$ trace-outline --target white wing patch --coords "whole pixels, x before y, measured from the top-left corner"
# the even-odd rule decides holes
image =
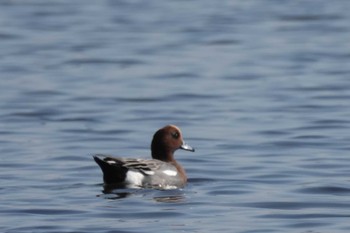
[[[154,175],[156,173],[153,171],[143,171],[145,174],[150,175]]]
[[[171,170],[164,170],[163,173],[169,176],[176,176],[177,175],[177,171]]]
[[[107,160],[106,162],[109,164],[115,164],[116,162],[112,160]]]
[[[141,186],[142,185],[142,181],[144,177],[144,175],[143,174],[139,172],[131,171],[130,170],[126,173],[126,177],[125,182],[127,183]]]

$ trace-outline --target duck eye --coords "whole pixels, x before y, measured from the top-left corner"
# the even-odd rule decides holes
[[[178,139],[179,137],[179,133],[177,132],[173,132],[172,135],[173,138]]]

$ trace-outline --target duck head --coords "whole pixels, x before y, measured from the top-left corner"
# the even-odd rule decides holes
[[[151,144],[152,158],[168,162],[174,160],[174,153],[177,149],[181,149],[194,152],[196,150],[184,142],[181,131],[177,126],[173,125],[168,125],[160,129],[154,134],[153,139]]]

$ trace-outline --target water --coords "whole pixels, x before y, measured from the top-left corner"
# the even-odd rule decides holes
[[[237,232],[241,233],[266,232],[350,232],[350,203],[350,133],[350,50],[349,1],[259,1],[75,1],[9,0],[0,2],[0,153],[0,232]],[[101,171],[90,156],[96,153],[148,158],[150,141],[155,130],[169,123],[181,126],[186,142],[196,148],[196,153],[176,152],[176,158],[187,170],[190,182],[185,189],[168,191],[124,189],[107,190],[103,188]]]

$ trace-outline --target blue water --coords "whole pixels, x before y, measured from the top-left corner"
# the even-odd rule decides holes
[[[0,2],[0,232],[17,232],[232,232],[244,233],[289,232],[350,232],[350,15],[350,2],[345,0],[285,1],[270,0],[236,1],[169,1],[151,0],[147,1],[37,0],[9,0]],[[104,189],[100,170],[90,155],[101,153],[119,156],[149,158],[149,147],[153,132],[167,124],[176,124],[182,129],[186,142],[197,149],[195,153],[177,151],[176,158],[185,168],[189,177],[189,184],[182,190]]]

